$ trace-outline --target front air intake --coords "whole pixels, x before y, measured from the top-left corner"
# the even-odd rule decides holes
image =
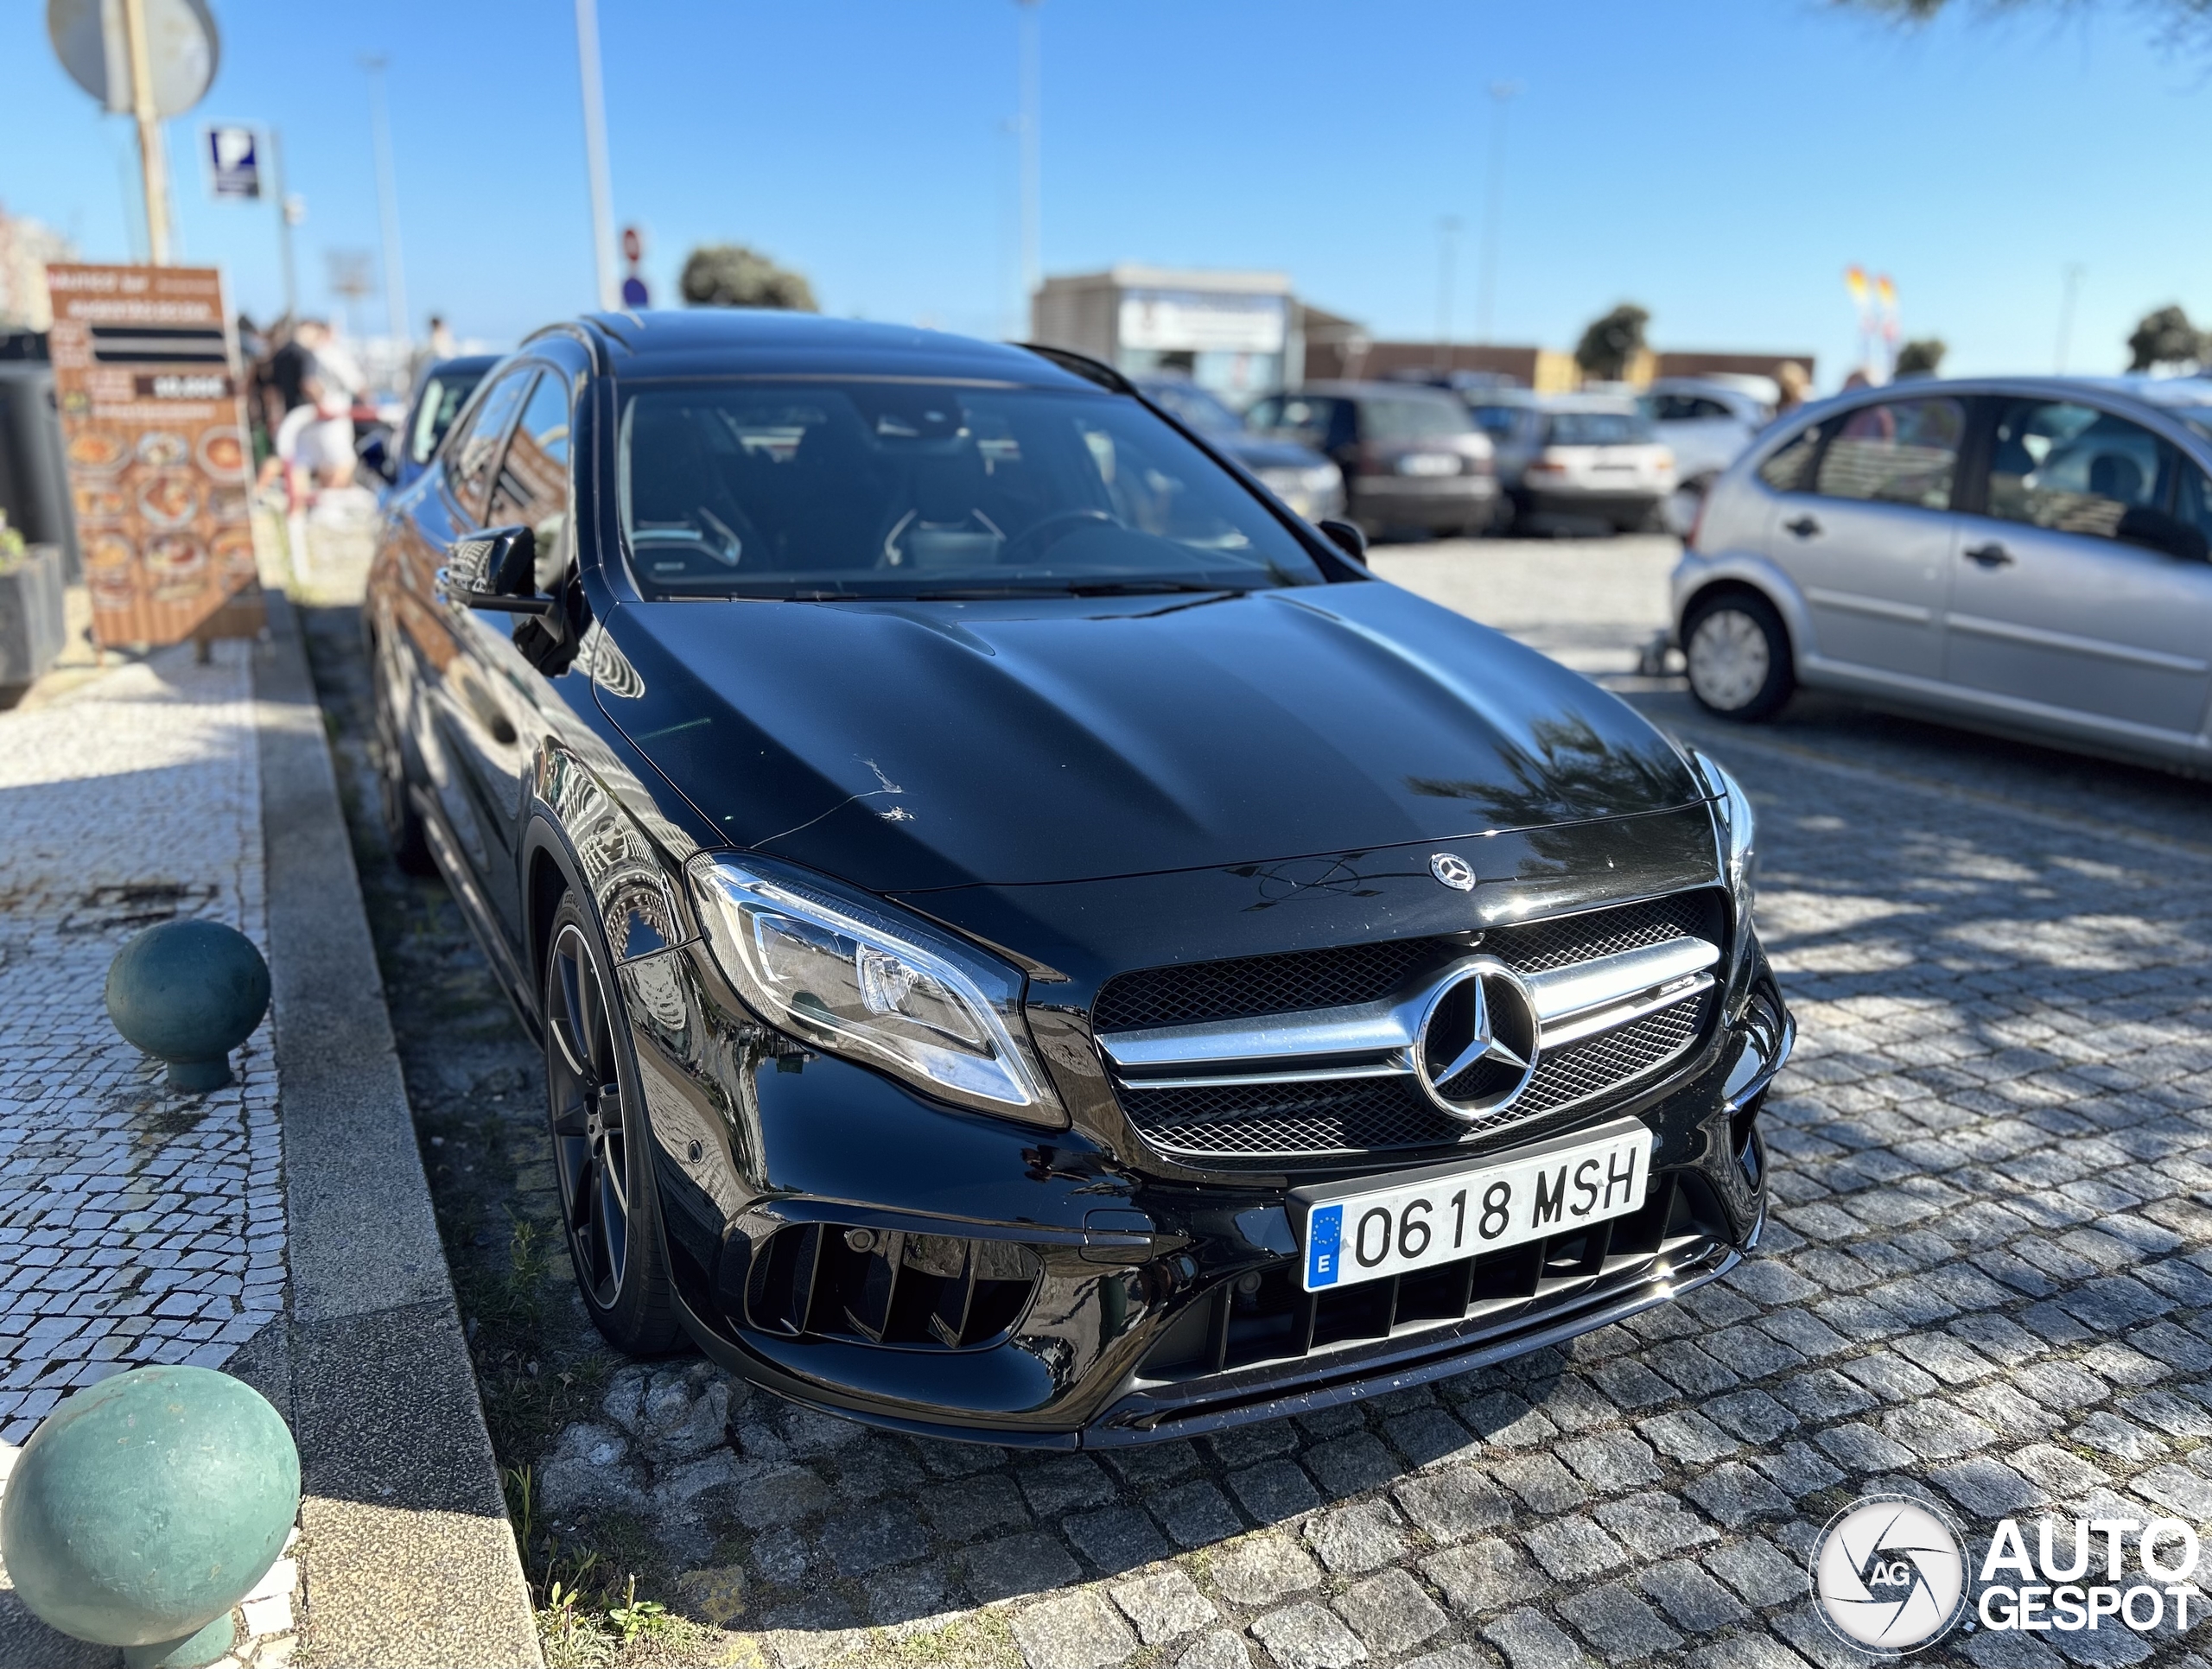
[[[787,1336],[808,1336],[911,1349],[952,1350],[982,1348],[1002,1338],[1027,1311],[1042,1269],[1033,1250],[1015,1242],[835,1224],[807,1223],[780,1228],[753,1253],[746,1287],[746,1320],[756,1330]]]

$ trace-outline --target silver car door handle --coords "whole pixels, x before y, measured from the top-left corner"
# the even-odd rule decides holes
[[[1966,549],[1962,555],[1986,569],[1993,569],[2011,564],[2015,560],[2011,554],[2001,543],[1992,542],[1980,546]]]
[[[1796,519],[1783,524],[1786,530],[1802,540],[1817,536],[1821,530],[1821,524],[1811,516],[1802,516]]]

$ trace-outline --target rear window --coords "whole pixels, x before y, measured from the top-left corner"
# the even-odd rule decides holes
[[[1474,431],[1474,422],[1464,406],[1455,400],[1378,397],[1360,401],[1363,440],[1386,443],[1463,435]]]
[[[1471,407],[1471,416],[1477,426],[1495,440],[1505,440],[1515,434],[1522,420],[1526,408],[1510,404],[1488,404]]]
[[[1559,412],[1550,416],[1548,436],[1551,444],[1570,446],[1641,445],[1653,441],[1655,435],[1649,422],[1639,414],[1605,412]]]

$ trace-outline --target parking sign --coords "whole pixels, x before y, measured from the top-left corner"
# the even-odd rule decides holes
[[[250,127],[216,124],[205,130],[205,143],[211,189],[216,199],[230,200],[258,200],[262,195],[256,132]]]

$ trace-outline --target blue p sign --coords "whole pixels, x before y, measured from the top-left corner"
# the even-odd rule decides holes
[[[205,131],[212,192],[218,200],[257,200],[262,195],[257,159],[257,139],[253,129],[241,126],[212,126]]]

